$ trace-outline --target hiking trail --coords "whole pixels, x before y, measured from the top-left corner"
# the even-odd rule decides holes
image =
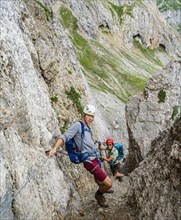
[[[79,213],[83,216],[77,219],[84,220],[134,220],[138,220],[138,217],[136,217],[136,212],[130,208],[126,201],[127,192],[129,184],[129,177],[124,175],[122,183],[117,180],[116,181],[112,175],[111,178],[113,182],[113,187],[111,188],[115,191],[112,193],[108,193],[104,194],[104,195],[109,206],[108,208],[103,208],[98,205],[97,202],[94,197],[95,193],[95,191],[90,192],[86,197],[82,197],[82,204],[83,204],[81,213]]]

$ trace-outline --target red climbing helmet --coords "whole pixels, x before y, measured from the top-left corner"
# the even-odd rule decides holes
[[[106,140],[106,145],[110,144],[108,143],[114,144],[114,143],[113,139],[109,138]]]

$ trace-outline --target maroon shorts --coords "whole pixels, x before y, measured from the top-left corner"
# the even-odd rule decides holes
[[[101,182],[103,182],[107,176],[107,174],[102,170],[101,165],[98,165],[99,161],[97,159],[93,159],[95,160],[91,160],[90,162],[84,162],[84,165],[85,169],[89,171],[93,174],[95,178]],[[93,169],[93,172],[90,171],[92,171]]]

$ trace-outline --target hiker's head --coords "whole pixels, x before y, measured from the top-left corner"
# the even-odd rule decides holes
[[[83,113],[86,115],[90,115],[94,117],[95,115],[95,111],[96,111],[94,106],[92,105],[86,105],[84,108]]]
[[[87,124],[91,123],[94,119],[96,109],[95,108],[93,105],[86,105],[84,108],[83,112],[84,114],[84,119]]]
[[[112,148],[114,144],[114,143],[113,139],[109,138],[106,140],[106,144],[109,149],[113,149]]]

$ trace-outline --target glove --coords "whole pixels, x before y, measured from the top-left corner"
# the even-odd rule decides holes
[[[99,147],[101,144],[101,142],[99,141],[96,141],[98,144]]]
[[[101,155],[99,158],[102,163],[104,160]]]

